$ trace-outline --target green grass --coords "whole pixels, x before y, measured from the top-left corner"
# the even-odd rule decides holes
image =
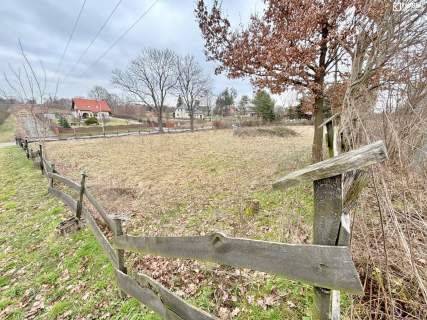
[[[0,143],[5,142],[10,142],[14,140],[15,130],[15,120],[14,116],[10,115],[1,125],[0,123]]]
[[[143,307],[133,298],[121,299],[114,278],[114,270],[90,230],[86,228],[66,236],[60,236],[56,231],[57,225],[71,215],[58,200],[47,193],[47,182],[25,157],[23,151],[15,147],[0,149],[0,254],[0,319],[25,319],[30,314],[35,312],[36,319],[74,319],[78,318],[105,319],[139,319],[156,320],[160,318],[152,312]],[[234,319],[311,319],[312,287],[271,275],[251,279],[244,292],[238,283],[228,290],[230,310],[239,310]],[[312,197],[309,186],[303,186],[285,192],[269,191],[258,191],[253,194],[253,198],[258,200],[261,206],[262,224],[272,225],[274,219],[270,213],[279,207],[281,203],[288,201],[290,206],[296,207],[295,216],[304,219],[305,223],[311,223]],[[219,288],[208,279],[189,301],[209,312],[218,313],[215,302]],[[167,215],[173,219],[186,209],[178,205],[175,210],[169,211]],[[270,234],[266,233],[263,237],[268,239],[277,240],[279,231],[273,226]],[[263,303],[264,299],[272,296],[279,297],[280,302],[271,305]],[[342,295],[343,311],[349,306],[348,296]],[[196,220],[192,224],[196,225],[202,222]]]
[[[121,299],[115,283],[113,269],[89,229],[84,229],[65,237],[58,235],[56,229],[58,223],[71,215],[62,204],[47,193],[47,182],[25,157],[21,149],[13,147],[0,149],[0,290],[0,319],[25,319],[34,310],[37,319],[78,318],[100,318],[105,315],[105,319],[154,319],[152,312],[147,311],[132,299]],[[37,304],[41,301],[41,307],[37,310]]]

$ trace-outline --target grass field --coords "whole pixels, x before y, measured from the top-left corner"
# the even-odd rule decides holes
[[[55,230],[59,222],[71,216],[62,204],[47,193],[46,181],[25,157],[23,151],[15,147],[0,149],[0,304],[0,319],[159,319],[139,306],[134,299],[121,300],[114,284],[113,269],[89,229],[80,230],[68,237],[59,236]]]
[[[271,190],[272,182],[285,173],[302,166],[308,162],[312,131],[310,127],[295,127],[299,134],[295,137],[259,137],[243,138],[234,136],[231,130],[214,131],[182,134],[119,138],[113,139],[59,142],[49,143],[46,150],[47,156],[63,174],[79,180],[80,171],[85,170],[88,175],[88,185],[110,212],[126,214],[133,218],[127,229],[154,235],[198,234],[221,230],[236,236],[248,236],[272,240],[301,240],[292,238],[292,233],[288,236],[282,232],[283,219],[296,218],[304,219],[311,216],[311,186],[302,186],[285,193]],[[254,199],[260,201],[261,209],[257,215],[245,210],[247,203]]]
[[[215,230],[231,235],[296,243],[311,242],[312,193],[310,185],[300,186],[284,193],[270,190],[274,179],[307,163],[312,132],[310,127],[294,127],[299,134],[295,137],[256,137],[244,138],[233,136],[231,130],[85,141],[73,141],[49,143],[46,148],[46,154],[60,172],[78,181],[80,169],[87,171],[89,187],[111,213],[126,213],[131,219],[124,227],[128,233],[166,235],[205,234]],[[8,293],[0,305],[2,312],[7,311],[10,319],[21,318],[34,307],[30,304],[20,307],[32,282],[36,281],[35,288],[45,292],[42,299],[33,293],[34,304],[43,299],[44,309],[39,311],[41,319],[66,318],[94,319],[102,316],[127,319],[152,319],[156,317],[140,308],[134,299],[120,300],[113,282],[112,269],[88,230],[79,231],[68,238],[55,236],[55,227],[65,216],[63,206],[46,194],[46,183],[24,158],[21,150],[9,149],[0,159],[7,170],[2,173],[8,184],[0,190],[3,225],[1,243],[8,258],[1,261],[2,282]],[[135,270],[142,270],[194,304],[225,319],[311,319],[311,287],[263,273],[192,261],[129,254],[126,258],[128,266]],[[253,200],[259,200],[261,209],[254,213],[246,205]],[[25,276],[20,281],[15,281],[13,275],[23,268]],[[344,305],[343,312],[347,312],[347,298],[343,296]],[[80,296],[72,286],[83,289]],[[30,272],[38,275],[35,280],[28,276]],[[20,160],[10,164],[11,159],[16,157]]]

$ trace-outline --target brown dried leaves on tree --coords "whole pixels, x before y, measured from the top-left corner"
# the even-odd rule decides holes
[[[342,64],[346,52],[344,48],[352,46],[354,33],[352,20],[357,16],[373,17],[380,18],[384,8],[371,6],[365,11],[362,1],[354,0],[312,1],[289,0],[291,1],[265,0],[266,6],[261,16],[252,16],[247,27],[239,30],[233,30],[228,19],[223,17],[219,3],[216,0],[209,11],[203,0],[199,0],[195,11],[205,42],[205,48],[208,59],[218,61],[222,64],[217,68],[217,72],[226,72],[230,78],[249,77],[254,85],[261,87],[267,87],[274,93],[279,93],[291,87],[308,91],[314,98],[315,135],[313,143],[313,162],[322,160],[322,130],[317,128],[325,118],[331,115],[330,107],[324,103],[326,78],[339,60]]]

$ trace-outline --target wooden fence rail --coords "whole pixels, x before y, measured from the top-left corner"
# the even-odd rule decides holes
[[[111,231],[115,230],[114,229],[114,222],[113,220],[106,211],[89,191],[86,187],[84,193],[84,194],[88,200],[94,207],[95,208]]]
[[[137,237],[125,235],[116,237],[114,244],[119,248],[168,257],[203,260],[225,265],[250,269],[280,275],[286,278],[332,289],[338,289],[359,294],[363,292],[357,273],[351,258],[351,253],[347,247],[312,245],[300,245],[236,238],[230,238],[220,233],[216,233],[206,236],[176,237]]]
[[[145,305],[157,313],[165,319],[174,319],[205,320],[217,319],[216,317],[187,303],[181,298],[167,289],[155,280],[141,273],[133,274],[130,276],[116,269],[116,276],[119,286],[123,291],[132,296]]]
[[[273,184],[274,188],[282,189],[290,187],[302,182],[313,181],[314,191],[314,244],[308,245],[291,244],[229,237],[217,232],[206,236],[158,237],[135,236],[127,235],[122,229],[122,219],[107,212],[85,186],[86,175],[82,173],[82,180],[79,184],[61,175],[55,170],[55,166],[47,161],[42,148],[31,154],[27,142],[16,137],[16,143],[24,149],[28,157],[39,162],[41,171],[49,178],[49,192],[58,198],[75,213],[74,219],[84,218],[90,226],[94,235],[116,270],[116,278],[118,286],[124,293],[130,295],[166,319],[217,319],[216,317],[187,303],[155,280],[143,274],[131,273],[129,276],[125,261],[125,250],[134,251],[169,257],[203,260],[225,265],[246,268],[279,275],[294,280],[300,281],[314,286],[314,319],[339,319],[339,295],[331,295],[332,290],[341,290],[357,294],[363,294],[363,289],[348,247],[350,234],[348,213],[343,212],[343,199],[342,176],[345,172],[362,168],[388,159],[386,149],[382,141],[343,154],[294,172],[280,179]],[[89,210],[83,207],[84,196],[95,209],[110,231],[113,236],[111,243]],[[61,183],[79,193],[79,199],[74,199],[62,191],[54,187],[54,182]]]

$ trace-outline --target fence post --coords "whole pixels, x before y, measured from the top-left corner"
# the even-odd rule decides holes
[[[116,249],[118,260],[118,270],[119,270],[126,274],[127,273],[127,269],[125,265],[124,249]],[[123,228],[122,223],[123,219],[121,217],[117,216],[112,216],[114,222],[115,230],[113,230],[115,236],[119,236],[123,235]],[[121,292],[120,294],[122,298],[126,298],[126,293],[122,291]]]
[[[342,175],[338,175],[333,177],[317,180],[313,182],[314,190],[314,213],[313,244],[330,245],[336,245],[339,232],[342,212],[343,202]],[[314,306],[313,318],[316,320],[330,320],[332,315],[331,306],[331,290],[324,288],[314,287]]]
[[[81,181],[80,186],[79,199],[77,203],[76,216],[76,217],[79,221],[81,219],[83,203],[83,199],[85,188],[85,182],[86,176],[87,176],[85,172],[82,172],[81,175]]]
[[[39,144],[39,148],[40,162],[40,169],[43,176],[44,170],[43,155],[43,148],[42,144]]]
[[[25,149],[27,159],[30,159],[28,145],[28,141],[26,138],[24,146],[24,151]]]
[[[49,180],[49,187],[52,188],[54,187],[54,180],[52,176]],[[51,173],[55,173],[55,166],[52,162],[51,166],[52,170]]]

